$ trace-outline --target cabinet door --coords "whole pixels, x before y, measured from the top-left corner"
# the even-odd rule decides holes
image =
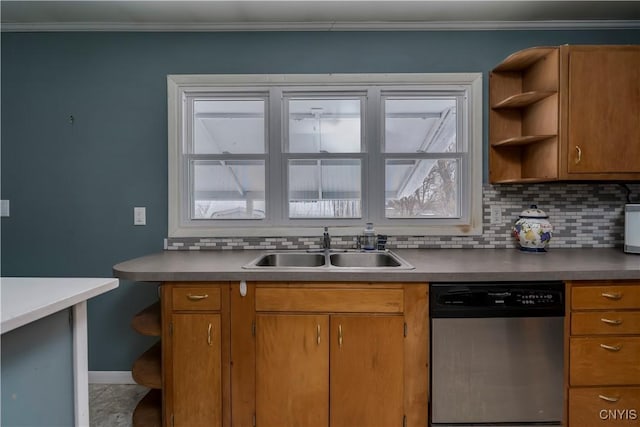
[[[351,427],[355,426],[380,427],[403,426],[403,374],[404,320],[402,316],[345,315],[331,317],[331,349],[330,356],[331,372],[330,376],[331,390],[330,399],[331,427]]]
[[[640,172],[640,105],[640,50],[636,47],[571,47],[569,56],[568,117],[568,173],[625,173]]]
[[[328,315],[283,315],[261,314],[256,316],[256,425],[260,427],[328,427],[329,366]]]
[[[212,427],[221,426],[222,395],[221,382],[221,327],[219,314],[173,314],[172,346],[173,352],[172,370],[173,382],[172,394],[174,426],[179,427],[207,426]]]

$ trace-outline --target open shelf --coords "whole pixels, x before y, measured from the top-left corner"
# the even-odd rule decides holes
[[[559,49],[551,47],[528,48],[509,56],[490,73],[489,90],[490,109],[489,114],[489,179],[491,183],[528,183],[554,181],[558,179],[558,143],[560,134],[559,121],[560,86],[559,71]]]
[[[518,137],[514,137],[495,142],[490,145],[497,147],[502,147],[517,146],[526,145],[552,138],[558,136],[554,134],[549,135],[531,135]]]
[[[134,410],[132,418],[132,427],[161,427],[162,423],[162,400],[161,391],[152,389],[141,399]]]
[[[507,57],[501,64],[494,68],[494,71],[516,71],[528,68],[536,62],[558,49],[554,47],[534,47],[527,49],[515,53]]]
[[[154,389],[160,389],[162,385],[161,362],[161,343],[157,342],[137,359],[134,363],[132,369],[132,378],[139,384]]]
[[[548,97],[558,92],[550,91],[531,91],[523,93],[510,96],[503,100],[492,106],[493,109],[510,108],[522,108],[530,105],[542,99],[543,99]]]
[[[156,302],[138,313],[133,319],[131,324],[134,330],[142,335],[151,336],[161,336],[161,330],[160,302]]]
[[[515,178],[513,179],[508,179],[493,181],[494,184],[503,184],[524,183],[535,183],[548,182],[551,180],[555,180],[555,178]]]

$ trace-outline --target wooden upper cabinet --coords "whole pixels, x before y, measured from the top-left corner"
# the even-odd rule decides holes
[[[517,52],[507,58],[490,72],[489,93],[489,178],[491,183],[539,182],[563,180],[640,180],[640,45],[618,46],[609,45],[587,46],[564,46],[558,47],[536,47]]]
[[[568,50],[567,130],[568,174],[607,174],[640,173],[640,47],[574,46]]]

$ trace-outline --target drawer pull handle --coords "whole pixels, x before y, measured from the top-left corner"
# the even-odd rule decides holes
[[[211,334],[212,330],[212,324],[210,323],[208,324],[207,341],[208,345],[211,346],[212,344],[212,338]]]
[[[612,300],[620,300],[622,297],[622,293],[602,293],[601,296]]]
[[[320,345],[321,341],[321,336],[320,334],[321,328],[319,324],[317,324],[317,345]]]
[[[609,351],[616,352],[620,351],[622,349],[622,345],[612,346],[604,344],[600,344],[600,347]]]
[[[613,319],[601,318],[600,320],[605,323],[611,325],[620,325],[624,322],[623,321],[622,319]]]
[[[202,300],[208,298],[208,294],[200,295],[196,295],[188,294],[187,296],[189,300],[193,301],[197,301]]]
[[[339,348],[342,348],[343,340],[343,335],[342,326],[340,323],[338,330],[338,338]]]
[[[611,397],[603,395],[598,395],[599,398],[608,402],[610,402],[614,403],[619,401],[619,397]]]

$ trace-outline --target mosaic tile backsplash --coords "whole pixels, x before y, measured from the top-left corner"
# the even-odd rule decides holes
[[[535,184],[483,185],[483,234],[476,236],[388,236],[387,249],[414,248],[512,248],[517,247],[510,231],[521,211],[534,204],[546,212],[555,229],[548,249],[560,248],[622,247],[624,240],[624,206],[627,201],[627,190],[620,184],[550,183]],[[254,249],[267,250],[296,249],[301,250],[321,248],[321,234],[314,236],[291,237],[187,238],[167,238],[165,245],[166,250],[227,250]],[[332,236],[332,247],[346,249],[355,247],[355,236]],[[501,207],[502,224],[490,224],[490,206]],[[632,203],[640,203],[640,184],[628,184]]]

